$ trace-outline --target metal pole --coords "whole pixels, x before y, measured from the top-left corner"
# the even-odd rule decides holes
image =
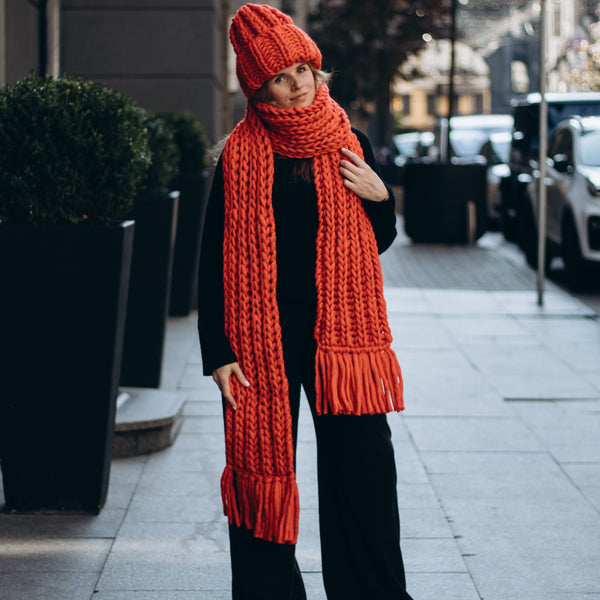
[[[540,85],[539,136],[539,150],[538,215],[538,239],[537,278],[538,305],[543,306],[546,253],[547,203],[546,184],[546,168],[548,115],[546,96],[546,0],[540,0],[540,75],[539,79]]]
[[[450,158],[450,153],[451,119],[454,114],[455,106],[455,94],[454,90],[455,70],[455,54],[456,32],[457,0],[452,0],[451,5],[451,26],[450,33],[451,51],[449,76],[448,99],[447,126],[445,140],[445,149],[441,154],[441,158],[443,162],[448,162]]]

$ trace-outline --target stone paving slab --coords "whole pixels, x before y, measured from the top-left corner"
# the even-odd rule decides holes
[[[480,597],[476,589],[469,573],[415,573],[409,572],[407,575],[407,587],[415,599],[425,598],[451,600],[480,600]]]
[[[487,235],[485,242],[472,246],[424,244],[411,244],[402,231],[401,224],[398,225],[399,234],[391,248],[382,257],[382,269],[386,283],[394,287],[456,290],[460,288],[468,290],[524,290],[535,289],[535,273],[519,267],[497,252],[497,247],[502,243],[498,235]]]
[[[87,572],[67,573],[59,571],[25,573],[16,571],[8,573],[0,573],[0,600],[57,600],[61,599],[86,600],[91,598],[94,592],[98,574],[94,572]]]
[[[227,549],[227,529],[214,522],[206,523],[155,523],[145,522],[141,523],[125,523],[114,543],[97,586],[99,590],[116,591],[169,591],[228,590],[229,555]],[[206,544],[209,539],[212,545]]]
[[[598,559],[583,556],[574,561],[564,561],[563,557],[548,558],[536,556],[514,555],[499,552],[485,557],[466,557],[465,560],[481,597],[487,600],[506,600],[506,598],[525,598],[529,600],[586,600],[600,594],[600,583],[598,577]]]
[[[60,538],[112,538],[116,536],[127,509],[117,509],[108,507],[103,509],[99,515],[46,515],[42,518],[37,515],[12,515],[8,518],[0,519],[0,544],[5,540],[12,540],[17,539],[28,540]],[[0,563],[0,571],[2,568],[2,563]]]
[[[77,538],[73,539],[45,537],[27,538],[23,539],[19,536],[10,538],[4,537],[2,544],[0,567],[0,573],[60,572],[64,573],[75,572],[97,572],[101,569],[111,544],[110,539],[92,538]]]

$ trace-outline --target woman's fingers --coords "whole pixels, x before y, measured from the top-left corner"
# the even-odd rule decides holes
[[[223,396],[226,401],[234,410],[237,409],[237,405],[232,395],[229,381],[229,377],[227,377],[222,380],[221,385],[221,391]]]
[[[348,149],[344,148],[341,149],[341,150],[343,154],[349,158],[353,163],[361,167],[365,167],[369,168],[368,166],[359,156]]]
[[[346,155],[350,160],[341,159],[340,168],[343,177],[354,183],[361,175],[361,173],[370,171],[370,167],[355,154],[347,149],[343,148],[342,153]]]
[[[238,408],[232,394],[230,382],[231,375],[233,374],[240,383],[246,387],[250,385],[250,383],[244,375],[238,363],[237,362],[225,365],[213,371],[213,379],[219,388],[225,400],[234,410]]]
[[[345,185],[362,199],[379,202],[383,201],[389,198],[389,193],[383,182],[374,170],[356,154],[347,149],[342,148],[342,153],[352,160],[342,160],[340,164],[340,172],[344,180]]]
[[[251,384],[249,382],[243,373],[238,363],[234,363],[233,366],[233,372],[240,383],[245,386],[247,387]]]

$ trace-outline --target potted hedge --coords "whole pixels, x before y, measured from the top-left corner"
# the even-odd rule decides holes
[[[179,192],[170,192],[167,185],[176,174],[179,155],[173,131],[163,118],[154,113],[147,113],[146,122],[151,158],[149,169],[136,194],[131,215],[135,222],[135,235],[132,260],[120,384],[129,387],[160,388],[164,342],[167,322],[177,218]]]
[[[134,223],[125,219],[139,184],[148,168],[149,156],[143,111],[120,94],[94,82],[67,78],[52,79],[33,75],[0,90],[0,358],[0,455],[4,487],[5,509],[10,511],[73,510],[98,513],[104,504],[108,487]]]
[[[197,286],[197,278],[200,255],[200,247],[203,224],[206,208],[208,181],[207,156],[209,141],[201,124],[193,114],[185,111],[163,111],[158,114],[172,127],[176,144],[179,150],[178,172],[170,184],[171,189],[180,191],[178,211],[176,239],[169,309],[170,316],[187,316],[195,305],[195,294]]]

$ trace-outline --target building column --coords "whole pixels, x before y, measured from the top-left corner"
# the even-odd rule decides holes
[[[6,85],[6,37],[5,14],[5,0],[0,0],[0,86]]]
[[[61,0],[48,0],[47,7],[47,73],[56,79],[60,74],[60,20]]]

